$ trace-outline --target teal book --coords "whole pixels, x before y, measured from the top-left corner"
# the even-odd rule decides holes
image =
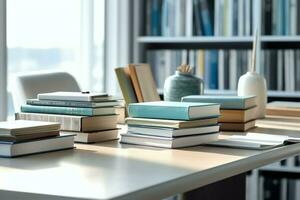
[[[182,102],[188,102],[215,103],[219,103],[221,109],[246,109],[251,108],[256,106],[256,96],[221,96],[217,95],[213,96],[207,95],[193,95],[189,96],[186,96],[182,98]]]
[[[87,116],[106,115],[116,114],[115,113],[115,109],[114,107],[110,107],[90,108],[86,108],[72,107],[68,107],[48,106],[40,106],[26,105],[22,105],[21,107],[21,111],[27,113],[36,113],[55,114],[70,115]]]
[[[129,116],[135,118],[147,118],[160,119],[183,120],[191,120],[196,119],[209,118],[218,117],[220,113],[219,109],[220,105],[215,103],[200,103],[180,102],[159,101],[153,102],[135,103],[129,104],[128,111]]]

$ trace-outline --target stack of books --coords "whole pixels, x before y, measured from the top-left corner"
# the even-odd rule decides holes
[[[59,150],[65,149],[69,149],[74,147],[74,134],[59,134],[60,125],[59,123],[45,122],[35,121],[17,120],[13,121],[0,122],[0,156],[5,157],[13,157],[44,152],[54,151]]]
[[[121,134],[121,143],[125,143],[158,147],[169,148],[178,148],[198,145],[217,140],[219,133],[219,126],[217,122],[219,115],[219,104],[211,103],[199,103],[177,102],[158,101],[158,102],[133,103],[128,106],[128,113],[130,117],[125,120],[128,127],[127,133]]]
[[[37,99],[28,99],[26,105],[21,106],[21,113],[16,113],[16,119],[31,120],[55,122],[61,123],[61,130],[70,133],[76,134],[74,142],[91,143],[117,139],[118,135],[117,122],[118,114],[117,116],[115,106],[120,105],[120,102],[106,94],[85,92],[87,93],[73,92],[54,92],[52,93],[47,93],[39,94]]]
[[[181,98],[183,102],[200,102],[219,103],[221,108],[220,113],[221,115],[218,121],[220,124],[220,131],[245,131],[255,127],[256,111],[256,96],[218,96],[196,95],[192,95]]]

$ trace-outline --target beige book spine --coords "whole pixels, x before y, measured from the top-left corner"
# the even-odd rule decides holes
[[[17,121],[18,120],[27,120],[40,121],[53,122],[57,122],[61,124],[61,130],[70,131],[81,131],[82,124],[81,123],[81,117],[75,118],[71,116],[67,116],[51,115],[40,114],[24,113],[16,113],[15,117]]]

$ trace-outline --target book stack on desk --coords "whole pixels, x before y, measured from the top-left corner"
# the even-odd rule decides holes
[[[116,139],[118,135],[117,122],[116,106],[120,105],[120,102],[116,100],[112,97],[106,94],[92,93],[68,92],[55,92],[51,93],[38,94],[38,99],[28,99],[26,105],[21,106],[21,113],[16,113],[16,119],[56,122],[60,122],[62,131],[76,134],[75,138],[75,142],[90,143],[98,142]]]
[[[220,131],[246,131],[254,127],[255,127],[256,111],[256,96],[218,96],[196,95],[192,95],[181,98],[183,102],[199,102],[220,103],[220,113],[221,115],[218,121],[220,124]]]
[[[49,122],[31,121],[21,120],[17,120],[13,121],[0,122],[0,156],[5,157],[13,157],[30,154],[59,150],[73,148],[74,144],[74,134],[59,134],[60,124],[58,123]]]
[[[207,143],[218,139],[219,131],[219,126],[217,122],[219,115],[219,104],[211,103],[198,103],[176,102],[158,101],[160,102],[155,102],[135,103],[129,104],[128,110],[129,118],[126,119],[126,123],[128,127],[127,133],[121,135],[121,143],[125,143],[158,147],[169,148],[178,148],[199,145],[203,143]]]

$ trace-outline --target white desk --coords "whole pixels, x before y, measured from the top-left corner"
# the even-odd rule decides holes
[[[79,199],[157,199],[188,191],[229,177],[234,176],[287,157],[300,153],[300,144],[291,145],[265,151],[259,151],[201,146],[183,149],[173,150],[127,145],[121,145],[115,141],[91,145],[82,145],[76,144],[77,149],[42,154],[10,159],[0,158],[0,199],[70,199],[74,198]],[[296,129],[300,129],[296,126],[292,131],[280,129],[276,132],[287,134],[300,134]],[[273,133],[274,129],[264,128],[258,128],[257,131]],[[260,122],[260,126],[269,127]]]

